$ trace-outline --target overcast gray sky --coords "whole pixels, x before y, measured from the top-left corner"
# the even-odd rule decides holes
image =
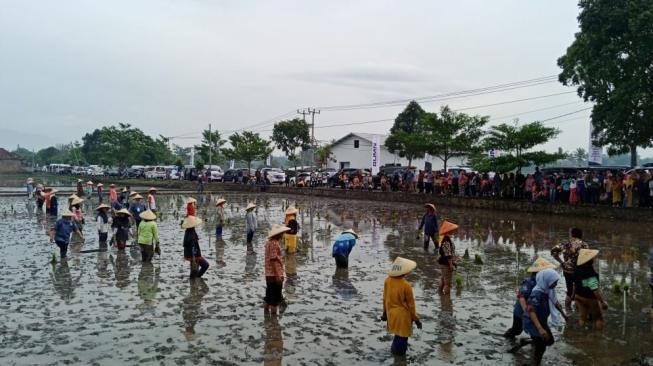
[[[210,123],[223,132],[255,125],[262,135],[268,135],[271,126],[260,123],[297,108],[362,103],[435,95],[558,74],[556,59],[563,54],[577,30],[577,5],[573,0],[537,1],[380,1],[178,1],[16,1],[1,1],[0,26],[0,145],[14,149],[17,143],[33,149],[81,138],[84,133],[104,125],[127,121],[151,134],[182,137],[172,141],[185,147],[197,142],[200,131]],[[510,122],[517,116],[523,122],[551,118],[587,107],[573,92],[567,94],[465,111],[493,116],[492,123]],[[386,133],[393,121],[323,128],[319,126],[394,118],[403,106],[322,113],[316,119],[316,137],[321,140],[337,138],[348,132]],[[507,91],[445,101],[455,109],[572,91],[555,82]],[[549,121],[563,132],[547,149],[587,147],[589,110]],[[422,104],[426,110],[438,110],[442,101]]]

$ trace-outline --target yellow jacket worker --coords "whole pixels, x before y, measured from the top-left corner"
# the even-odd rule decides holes
[[[296,252],[297,244],[297,234],[299,229],[299,225],[296,219],[298,211],[296,207],[290,206],[285,212],[285,216],[284,225],[290,228],[290,230],[284,234],[284,246],[286,253],[290,254]]]
[[[410,284],[404,279],[405,275],[411,272],[417,266],[416,262],[398,256],[393,263],[384,284],[383,303],[383,314],[381,319],[387,322],[387,331],[395,335],[392,343],[391,352],[396,355],[405,355],[408,344],[408,339],[412,334],[412,323],[414,322],[420,330],[422,325],[417,314],[412,288]]]

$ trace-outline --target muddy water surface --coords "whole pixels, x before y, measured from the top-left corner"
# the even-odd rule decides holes
[[[198,215],[206,220],[199,233],[203,254],[212,264],[203,280],[188,281],[188,264],[181,259],[183,231],[179,227],[185,196],[160,196],[162,253],[151,265],[141,265],[138,250],[75,253],[98,248],[96,232],[90,223],[84,229],[88,241],[82,248],[73,248],[67,261],[49,264],[54,249],[44,233],[53,220],[35,212],[34,203],[23,198],[0,198],[0,275],[4,282],[0,289],[0,365],[108,365],[121,364],[184,365],[207,364],[369,365],[390,364],[521,364],[530,362],[530,350],[527,346],[515,355],[504,352],[514,344],[500,337],[510,324],[514,291],[524,275],[524,268],[539,254],[549,257],[549,248],[565,238],[571,224],[582,227],[591,246],[601,249],[599,264],[603,290],[610,304],[604,333],[592,332],[573,324],[554,330],[556,344],[545,353],[546,364],[614,365],[651,363],[653,355],[653,328],[649,315],[651,296],[648,286],[647,252],[653,238],[651,229],[641,225],[551,218],[488,212],[441,209],[440,215],[461,224],[455,241],[459,257],[468,250],[473,260],[460,259],[459,273],[463,285],[448,298],[436,293],[440,275],[433,247],[425,253],[415,233],[421,207],[281,196],[229,194],[224,241],[217,242],[213,236],[213,207],[209,204],[216,196],[198,196]],[[398,255],[417,260],[418,268],[406,278],[412,283],[424,328],[413,332],[407,359],[394,359],[389,352],[391,338],[380,321],[383,280],[390,263]],[[284,293],[290,307],[278,318],[265,317],[261,306],[264,289],[263,247],[268,226],[281,222],[285,206],[296,203],[300,210],[301,239],[298,254],[285,256],[287,273]],[[337,273],[330,252],[331,243],[343,228],[353,228],[362,235],[350,258],[350,271]],[[258,202],[259,230],[255,237],[256,254],[246,254],[243,209],[249,199]],[[613,284],[624,281],[631,286],[624,303],[623,292],[612,291]],[[90,222],[95,203],[86,202],[86,217]],[[483,266],[472,263],[476,252],[485,260]],[[557,291],[562,300],[564,283]]]

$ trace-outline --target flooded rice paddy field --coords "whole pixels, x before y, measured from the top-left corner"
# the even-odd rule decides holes
[[[575,323],[553,331],[557,342],[545,355],[545,364],[560,365],[650,364],[653,354],[653,327],[648,313],[651,302],[648,281],[647,251],[653,243],[651,228],[644,225],[580,220],[441,208],[440,215],[461,224],[455,239],[458,256],[481,254],[485,264],[474,264],[473,259],[460,259],[459,272],[463,284],[447,298],[436,293],[440,275],[433,247],[426,254],[415,233],[422,207],[288,196],[227,194],[227,217],[224,240],[217,242],[213,236],[213,195],[198,196],[198,215],[206,221],[199,231],[203,255],[212,263],[203,280],[188,281],[188,264],[182,258],[182,231],[179,227],[185,196],[162,196],[157,200],[163,211],[159,222],[163,254],[150,265],[142,265],[137,247],[118,251],[78,253],[98,247],[96,231],[89,223],[84,229],[88,242],[81,248],[74,248],[66,262],[49,263],[56,246],[49,244],[45,232],[53,219],[35,213],[34,203],[23,198],[0,198],[0,277],[4,280],[0,290],[0,365],[183,365],[210,364],[367,365],[412,364],[523,364],[531,361],[529,345],[513,356],[504,352],[514,344],[500,336],[510,324],[515,290],[524,276],[524,268],[539,254],[549,257],[549,248],[566,238],[569,226],[582,226],[588,243],[601,251],[599,264],[603,289],[611,306],[606,315],[606,329],[602,334],[581,329]],[[399,255],[418,261],[418,268],[407,277],[413,286],[424,329],[413,331],[407,359],[394,359],[389,352],[391,338],[380,320],[383,281],[392,260]],[[263,258],[264,237],[271,223],[281,223],[285,206],[295,204],[300,208],[301,242],[297,254],[285,256],[287,274],[283,292],[290,306],[279,318],[265,317],[261,305],[265,289]],[[343,228],[354,228],[362,237],[351,255],[349,272],[337,273],[330,252],[332,241]],[[246,254],[244,231],[244,208],[249,199],[258,202],[259,229],[255,237],[256,254]],[[623,280],[631,285],[626,298],[612,290],[613,284]],[[96,202],[85,202],[86,217],[90,222]],[[558,287],[559,298],[563,299],[563,282]]]

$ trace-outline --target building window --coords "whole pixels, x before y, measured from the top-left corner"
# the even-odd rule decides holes
[[[359,148],[359,140],[354,140],[354,148]]]

